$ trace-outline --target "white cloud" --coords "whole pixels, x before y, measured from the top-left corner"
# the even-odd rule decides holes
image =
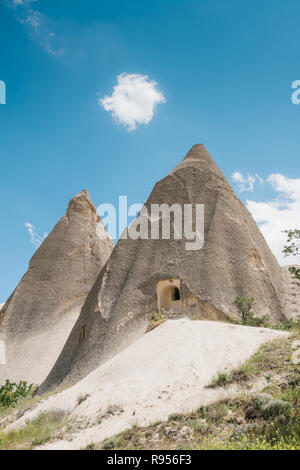
[[[23,24],[26,23],[30,25],[35,31],[36,34],[39,34],[39,29],[43,20],[43,16],[39,11],[35,10],[30,10],[24,19],[19,19],[19,22]]]
[[[138,124],[146,124],[150,122],[153,117],[155,108],[158,104],[166,101],[165,97],[157,88],[157,83],[154,81],[150,81],[146,75],[122,73],[117,78],[117,84],[114,88],[112,96],[106,96],[102,99],[99,99],[99,105],[112,114],[113,118],[119,123],[123,125],[130,131],[135,130]]]
[[[255,176],[247,175],[247,177],[244,177],[240,172],[236,171],[235,171],[232,176],[233,181],[238,184],[238,190],[241,192],[245,192],[245,191],[249,192],[253,192],[255,183],[258,182],[259,184],[263,184],[264,182],[263,178],[256,174]]]
[[[29,5],[29,4],[37,1],[39,0],[6,0],[6,4],[8,7],[16,9],[19,6]]]
[[[27,229],[30,236],[30,240],[31,244],[37,248],[39,247],[47,236],[49,234],[45,233],[43,237],[38,234],[35,227],[32,223],[28,222],[26,222],[25,225]]]
[[[280,174],[271,174],[265,182],[271,185],[274,191],[274,198],[268,201],[263,202],[259,202],[251,200],[247,200],[247,207],[258,224],[266,240],[280,264],[284,265],[291,264],[300,264],[300,256],[284,258],[282,251],[286,241],[286,234],[282,233],[283,230],[292,229],[300,229],[300,178],[295,179],[286,177]]]
[[[37,2],[39,0],[6,0],[6,5],[10,8],[16,10],[15,16],[17,21],[27,27],[29,35],[34,41],[38,43],[40,47],[51,55],[56,56],[62,56],[64,53],[64,49],[57,44],[56,35],[52,32],[55,25],[51,19],[42,14],[39,10],[31,8],[31,3]]]

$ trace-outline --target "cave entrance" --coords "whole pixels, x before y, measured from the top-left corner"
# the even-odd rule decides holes
[[[157,285],[157,300],[158,304],[157,306],[159,312],[172,310],[177,313],[181,313],[181,302],[180,283],[180,279],[173,279],[167,280],[159,281]]]

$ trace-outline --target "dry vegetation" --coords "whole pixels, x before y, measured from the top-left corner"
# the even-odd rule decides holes
[[[163,323],[167,320],[167,318],[166,316],[162,314],[157,312],[153,312],[152,316],[147,329],[146,332],[147,333],[149,332]]]
[[[25,427],[19,430],[12,430],[8,432],[0,431],[0,450],[29,450],[33,449],[37,446],[47,443],[55,436],[57,436],[58,431],[62,430],[63,426],[66,426],[65,416],[62,412],[58,411],[57,412],[45,413],[39,415],[38,418],[27,423]]]
[[[244,365],[227,376],[225,373],[219,375],[211,386],[216,387],[223,387],[236,382],[243,386],[240,398],[223,400],[206,407],[202,407],[192,413],[184,415],[178,414],[170,416],[167,422],[160,422],[144,428],[136,426],[123,432],[116,436],[92,447],[98,449],[189,449],[252,450],[256,449],[274,450],[278,449],[285,450],[300,449],[300,372],[299,365],[293,362],[293,344],[300,339],[300,333],[296,331],[287,338],[273,341],[262,346]],[[251,394],[252,381],[263,376],[269,384],[261,393]]]
[[[147,427],[135,426],[101,443],[90,443],[85,450],[104,449],[230,449],[236,450],[245,449],[274,449],[291,450],[300,448],[300,369],[295,358],[295,343],[300,348],[300,332],[298,330],[291,333],[288,337],[264,344],[245,364],[229,374],[221,372],[209,387],[225,387],[236,382],[240,387],[241,393],[238,398],[222,400],[206,407],[201,407],[192,413],[171,415],[167,422],[159,422]],[[69,438],[76,433],[78,423],[70,421],[69,417],[58,411],[41,414],[22,429],[9,431],[5,430],[6,426],[14,421],[28,410],[36,407],[40,398],[27,397],[8,409],[0,408],[0,449],[33,449],[50,441]],[[259,393],[251,393],[252,383],[263,378],[268,385]],[[118,414],[124,411],[111,407],[107,410],[107,414]],[[79,395],[77,403],[82,403],[88,396]]]

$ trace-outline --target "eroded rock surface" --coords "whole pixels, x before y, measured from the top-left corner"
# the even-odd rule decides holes
[[[292,266],[284,266],[281,268],[282,284],[282,293],[284,312],[287,318],[290,319],[297,320],[300,315],[300,281],[295,278],[291,272],[290,274],[289,268]],[[300,268],[298,265],[293,265],[293,267]]]
[[[0,365],[0,382],[8,378],[12,380],[26,380],[30,382],[39,383],[46,377],[61,351],[69,334],[77,319],[86,297],[102,267],[106,262],[113,249],[113,243],[111,239],[101,240],[97,234],[98,224],[103,225],[90,198],[88,193],[84,190],[72,199],[65,214],[35,253],[30,262],[28,270],[13,293],[0,312],[0,340],[5,341],[6,351],[6,365]]]
[[[41,388],[40,393],[59,385],[76,382],[137,339],[146,331],[151,314],[161,308],[179,309],[185,316],[218,320],[225,320],[230,313],[234,311],[233,301],[237,295],[256,298],[256,314],[269,316],[273,322],[285,319],[281,299],[281,274],[279,265],[269,248],[250,213],[234,193],[231,187],[203,145],[195,145],[180,164],[165,178],[156,184],[146,204],[150,213],[151,204],[178,204],[183,208],[185,204],[205,204],[205,242],[203,248],[197,251],[186,249],[186,239],[152,239],[120,239],[106,265],[102,270],[85,302],[80,315],[56,364]],[[157,289],[163,280],[167,283],[164,291]]]

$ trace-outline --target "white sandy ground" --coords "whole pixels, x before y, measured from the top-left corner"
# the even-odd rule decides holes
[[[75,434],[58,441],[47,443],[41,449],[80,449],[114,435],[135,424],[145,426],[160,420],[166,420],[170,414],[188,412],[229,395],[235,396],[236,386],[222,391],[203,388],[219,373],[231,371],[250,357],[264,342],[288,335],[288,333],[260,328],[246,327],[210,321],[191,321],[186,318],[168,321],[144,336],[72,387],[43,401],[34,409],[28,412],[9,428],[19,428],[28,420],[34,419],[42,412],[57,410],[63,410],[75,418],[79,418],[81,423]],[[90,395],[78,406],[78,398],[87,394]],[[111,407],[115,407],[116,411],[110,414],[106,412]]]

